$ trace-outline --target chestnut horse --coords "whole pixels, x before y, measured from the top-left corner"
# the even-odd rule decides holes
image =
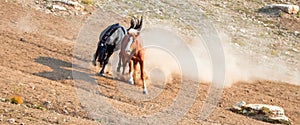
[[[143,42],[140,37],[140,31],[142,27],[143,17],[141,17],[141,19],[137,21],[135,28],[129,29],[129,30],[127,34],[123,39],[121,45],[121,50],[119,54],[119,55],[122,60],[123,67],[123,71],[122,73],[124,76],[126,66],[129,61],[129,74],[130,76],[129,83],[133,85],[136,79],[136,74],[138,63],[140,66],[140,70],[141,76],[140,76],[143,82],[143,92],[144,94],[148,94],[147,90],[147,86],[145,81],[146,79],[144,68],[144,57],[145,51],[143,48]],[[119,61],[118,69],[120,69],[121,65]]]
[[[101,33],[99,37],[99,40],[96,52],[95,51],[94,57],[92,61],[93,65],[96,66],[96,62],[97,58],[99,63],[100,61],[100,67],[102,67],[99,74],[104,77],[104,73],[105,67],[108,62],[111,55],[116,51],[120,50],[121,42],[124,37],[130,29],[134,28],[138,28],[138,26],[134,27],[136,25],[134,25],[135,23],[133,19],[131,19],[131,25],[126,31],[125,28],[122,26],[118,24],[120,23],[113,24],[109,26],[103,31]],[[121,60],[122,59],[119,59],[119,63]],[[119,72],[119,69],[118,70]]]

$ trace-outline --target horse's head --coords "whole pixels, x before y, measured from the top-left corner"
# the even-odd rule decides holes
[[[143,21],[143,17],[142,16],[140,20],[136,19],[131,19],[131,25],[129,29],[128,30],[128,34],[127,34],[129,38],[126,40],[128,40],[125,50],[125,52],[129,54],[129,55],[137,49],[138,49],[139,45],[139,40],[140,32],[142,28]]]
[[[140,20],[136,18],[132,18],[131,21],[130,26],[127,30],[128,32],[132,29],[134,29],[140,32],[143,24],[143,17],[142,15]]]

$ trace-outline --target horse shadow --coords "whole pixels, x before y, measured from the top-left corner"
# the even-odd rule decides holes
[[[92,77],[96,75],[94,74],[89,74],[89,69],[81,68],[81,69],[85,71],[80,71],[73,68],[75,67],[79,67],[79,66],[62,60],[50,57],[39,57],[35,59],[35,62],[42,64],[51,68],[53,70],[51,71],[46,71],[35,73],[32,74],[38,76],[45,78],[56,81],[59,80],[75,80],[73,79],[87,81],[89,82],[94,80],[96,80]],[[76,77],[73,77],[75,73]]]

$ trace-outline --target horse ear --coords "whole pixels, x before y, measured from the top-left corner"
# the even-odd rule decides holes
[[[137,29],[139,32],[141,30],[143,21],[143,17],[142,15],[140,20],[138,20],[138,22],[135,28],[133,29]]]
[[[143,24],[143,16],[141,16],[140,28],[142,28]]]
[[[135,25],[134,29],[138,29],[139,25],[139,19],[135,18],[136,22],[136,27]]]
[[[143,16],[141,16],[139,27],[139,32],[142,28],[143,22]]]
[[[131,20],[130,27],[126,30],[128,31],[132,28],[136,27],[135,26],[135,22],[133,17]]]

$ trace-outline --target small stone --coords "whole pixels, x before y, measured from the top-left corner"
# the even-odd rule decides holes
[[[241,46],[237,43],[234,43],[234,45],[235,45],[239,47]]]
[[[23,42],[25,40],[23,38],[19,38],[21,39],[19,40]]]
[[[16,120],[12,118],[7,120],[9,123],[14,123],[15,121]]]
[[[225,107],[221,104],[219,104],[219,107]]]
[[[44,107],[49,109],[50,107],[51,109],[51,101],[45,101],[43,104]]]
[[[300,51],[298,49],[294,48],[292,48],[293,51],[299,53]]]
[[[236,104],[237,107],[241,107],[246,105],[246,102],[242,101]]]
[[[48,9],[44,11],[46,12],[44,13],[48,14],[52,13],[51,10]]]
[[[1,102],[5,102],[7,100],[5,98],[1,98],[0,100]]]
[[[242,107],[246,105],[247,104],[243,101],[236,103],[233,107],[233,109],[238,110],[242,110]]]
[[[69,114],[67,110],[63,109],[64,114]]]
[[[240,29],[240,32],[245,33],[246,33],[246,30],[244,29]]]
[[[248,111],[244,109],[242,112],[244,114],[246,114]]]
[[[62,11],[68,10],[66,8],[58,5],[52,5],[52,9]]]
[[[296,35],[297,36],[300,32],[298,31],[294,31],[294,35]]]
[[[219,116],[219,117],[223,118],[227,118],[224,116]]]
[[[290,55],[290,52],[286,51],[284,54],[286,55]]]

